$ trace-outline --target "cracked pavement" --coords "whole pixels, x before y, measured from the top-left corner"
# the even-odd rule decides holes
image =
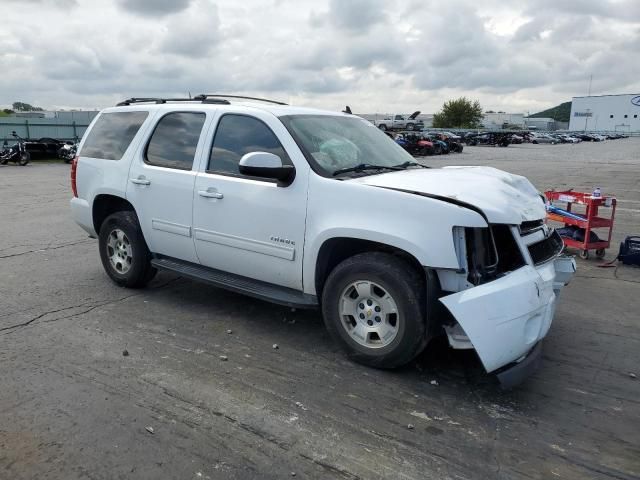
[[[562,293],[555,320],[545,344],[542,369],[516,391],[502,392],[471,352],[454,352],[437,341],[411,365],[396,371],[378,371],[350,363],[329,339],[318,313],[289,310],[161,272],[146,290],[126,290],[113,285],[102,271],[95,240],[89,239],[69,218],[69,165],[33,163],[26,167],[0,167],[0,479],[246,479],[315,478],[360,479],[587,479],[640,479],[640,382],[628,373],[640,375],[639,268],[599,269],[596,261],[578,261],[578,276]],[[528,176],[539,187],[590,189],[597,185],[618,195],[620,206],[614,241],[640,231],[640,138],[597,144],[465,148],[464,154],[422,160],[430,165],[485,164]]]

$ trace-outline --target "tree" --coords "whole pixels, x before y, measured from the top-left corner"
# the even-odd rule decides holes
[[[482,109],[478,100],[472,101],[464,97],[448,101],[443,104],[442,110],[434,115],[433,120],[433,127],[438,128],[475,128],[479,126],[483,116]]]
[[[12,105],[13,110],[17,111],[26,112],[35,111],[35,112],[44,110],[40,107],[35,107],[29,104],[21,102],[14,102]]]

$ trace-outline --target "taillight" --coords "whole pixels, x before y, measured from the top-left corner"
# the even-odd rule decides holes
[[[79,161],[79,156],[75,156],[72,162],[71,169],[71,187],[73,194],[74,197],[78,197],[77,188],[76,178],[78,159]]]

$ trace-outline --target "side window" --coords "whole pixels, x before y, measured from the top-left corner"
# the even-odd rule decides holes
[[[173,112],[162,117],[156,126],[148,144],[145,154],[145,162],[151,165],[178,169],[191,170],[193,163],[198,142],[206,117],[204,113],[188,112]]]
[[[143,123],[148,116],[148,112],[143,111],[121,112],[104,113],[99,116],[92,128],[79,155],[87,157],[109,160],[120,160]]]
[[[404,120],[403,116],[401,115],[396,115],[395,118],[397,120]]]
[[[276,136],[266,124],[259,120],[250,116],[231,114],[225,114],[220,120],[216,130],[211,152],[207,171],[240,175],[238,165],[240,160],[245,154],[258,151],[272,153],[280,157],[284,165],[292,165],[291,161]]]

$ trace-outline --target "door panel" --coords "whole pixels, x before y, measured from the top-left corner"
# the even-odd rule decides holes
[[[203,171],[197,175],[194,194],[194,235],[197,254],[201,265],[295,289],[302,290],[302,258],[305,229],[308,165],[295,143],[279,120],[271,115],[257,112],[250,116],[231,113],[221,116],[210,148],[213,153],[210,165],[203,165]],[[296,166],[296,178],[288,187],[279,187],[273,181],[242,176],[237,172],[237,164],[241,156],[252,151],[268,151],[281,157],[284,163]]]
[[[127,188],[127,197],[135,207],[145,239],[152,252],[173,257],[192,262],[198,262],[192,235],[193,191],[197,172],[193,169],[194,161],[201,153],[205,141],[201,139],[201,131],[205,131],[206,114],[202,112],[190,111],[168,113],[159,119],[147,145],[142,146],[137,153],[129,173],[129,184]]]
[[[277,187],[275,183],[205,173],[197,175],[195,192],[212,187],[224,195],[222,199],[202,197],[196,193],[194,199],[194,237],[198,256],[202,265],[295,289],[302,289],[302,259],[306,206],[306,192],[301,188],[305,182],[297,176],[293,184],[286,188]]]

